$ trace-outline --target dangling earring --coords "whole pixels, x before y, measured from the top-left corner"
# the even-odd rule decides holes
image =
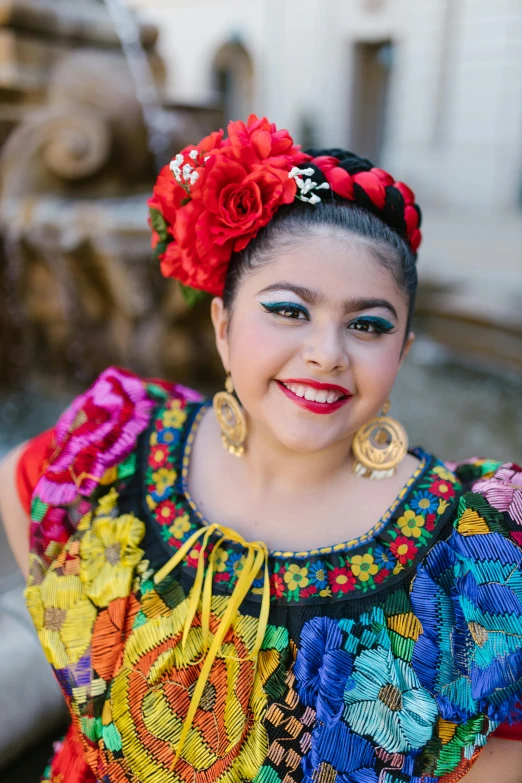
[[[221,430],[221,436],[223,447],[235,456],[239,457],[243,455],[244,451],[244,442],[246,438],[247,429],[245,416],[237,399],[233,396],[234,390],[234,386],[230,374],[228,374],[225,383],[226,391],[221,391],[215,394],[213,401],[213,408]]]
[[[376,417],[358,430],[354,437],[352,445],[353,453],[356,459],[353,470],[357,475],[368,478],[377,479],[387,478],[393,476],[397,467],[407,454],[408,446],[408,437],[405,429],[397,420],[387,415],[390,408],[390,403],[388,399],[383,407],[382,414]]]

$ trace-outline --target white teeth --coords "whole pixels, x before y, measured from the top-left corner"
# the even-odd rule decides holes
[[[297,396],[305,399],[309,401],[313,401],[321,403],[332,403],[338,400],[342,395],[338,392],[335,391],[319,390],[299,384],[286,384],[284,385]]]

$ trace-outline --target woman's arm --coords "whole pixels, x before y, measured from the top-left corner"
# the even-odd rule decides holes
[[[522,783],[522,742],[495,738],[491,738],[473,766],[463,779],[467,783]]]
[[[17,488],[17,474],[18,464],[27,444],[22,444],[7,454],[0,464],[0,516],[4,526],[9,544],[16,560],[25,577],[28,575],[29,530],[29,517],[21,502]]]

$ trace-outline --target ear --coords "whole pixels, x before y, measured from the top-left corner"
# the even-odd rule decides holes
[[[412,346],[415,339],[415,335],[414,332],[410,332],[402,350],[401,356],[399,364],[399,371],[403,364],[403,363],[407,356]]]
[[[229,325],[229,319],[227,311],[224,306],[223,299],[219,297],[214,297],[211,303],[211,319],[213,324],[215,335],[216,347],[222,361],[225,372],[229,373],[228,327]]]

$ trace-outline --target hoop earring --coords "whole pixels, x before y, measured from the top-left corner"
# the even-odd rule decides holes
[[[353,470],[355,474],[365,478],[376,479],[388,478],[393,476],[397,467],[407,454],[408,448],[408,437],[405,429],[397,420],[387,415],[390,408],[390,400],[386,400],[381,415],[373,419],[358,430],[355,435],[352,444],[352,450],[356,459]]]
[[[246,439],[247,429],[245,416],[237,399],[233,396],[234,390],[234,386],[230,374],[228,374],[225,383],[225,387],[226,391],[221,391],[215,394],[213,401],[213,406],[214,412],[221,430],[221,438],[223,446],[230,453],[237,457],[243,456],[244,450],[244,443]]]

